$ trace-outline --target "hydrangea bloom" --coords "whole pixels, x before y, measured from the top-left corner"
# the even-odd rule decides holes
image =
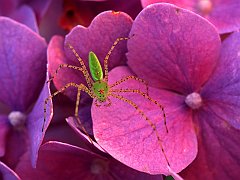
[[[169,174],[166,161],[163,156],[157,140],[150,125],[135,112],[134,108],[130,107],[126,104],[116,100],[112,100],[112,104],[108,109],[92,107],[92,115],[94,124],[94,134],[100,144],[113,156],[124,163],[138,170],[154,174],[161,174],[159,173]],[[87,65],[88,54],[91,50],[95,52],[99,58],[101,63],[113,43],[117,37],[127,37],[132,23],[131,19],[122,13],[105,12],[96,17],[89,28],[78,26],[71,31],[65,41],[69,43],[75,48],[77,52],[81,52],[80,55]],[[49,68],[52,75],[60,64],[65,63],[75,65],[79,65],[77,60],[69,48],[63,49],[63,39],[56,36],[51,41],[48,49],[49,61]],[[182,147],[176,148],[174,152],[170,152],[172,157],[171,164],[174,168],[174,171],[179,172],[192,162],[196,155],[196,151],[192,151],[197,145],[196,138],[195,141],[188,140]],[[81,73],[75,70],[67,69],[61,69],[54,80],[54,83],[58,89],[62,87],[69,82],[86,83],[85,79]],[[125,62],[124,55],[126,48],[124,41],[116,47],[109,62],[110,69],[115,66],[121,64],[120,61]],[[162,118],[159,108],[146,101],[142,104],[141,108],[146,111],[149,118],[155,122]],[[174,139],[176,134],[181,134],[180,139],[186,136],[195,135],[192,129],[192,124],[187,121],[185,122],[179,122],[180,126],[190,130],[182,133],[180,128],[173,131],[168,135],[169,139]],[[118,74],[117,70],[110,73],[110,83],[132,73],[122,67]],[[127,88],[131,87],[135,88],[142,87],[134,81],[128,82],[118,87]],[[162,121],[158,126],[161,137],[166,136],[165,128]],[[144,98],[134,95],[132,97],[134,102],[139,103],[144,101]],[[76,91],[66,91],[69,96],[75,101]],[[176,143],[170,143],[166,149],[172,149]],[[174,109],[178,107],[172,102],[169,106]],[[115,38],[103,38],[103,37],[113,36]],[[107,32],[109,36],[102,36]],[[129,115],[133,113],[133,118]],[[152,149],[157,149],[153,153]],[[120,135],[124,140],[119,138]],[[121,136],[122,133],[126,135]],[[160,98],[155,96],[154,98]],[[176,98],[179,102],[181,101]]]
[[[167,112],[167,122],[169,129],[169,134],[165,133],[162,121],[157,122],[164,148],[172,169],[176,172],[180,172],[195,159],[192,165],[184,171],[183,175],[189,179],[234,179],[239,178],[239,146],[240,98],[238,90],[240,85],[239,68],[240,35],[238,32],[233,34],[222,43],[216,30],[208,21],[189,11],[167,4],[156,4],[147,7],[140,13],[134,22],[131,30],[130,37],[134,34],[133,38],[128,41],[128,65],[134,73],[148,81],[150,85],[155,88],[150,89],[150,95],[164,105]],[[100,145],[117,159],[138,170],[145,170],[151,173],[167,173],[166,163],[156,146],[156,137],[152,134],[152,129],[141,121],[135,112],[120,102],[113,100],[111,108],[101,108],[92,107],[92,113],[94,133]],[[152,120],[156,122],[156,110],[143,103],[142,97],[126,96],[135,100],[146,112]],[[132,73],[125,68],[117,68],[112,70],[109,76],[114,81],[118,80],[121,76]],[[134,85],[126,84],[125,88]]]
[[[133,23],[131,18],[124,13],[104,12],[97,16],[89,27],[77,26],[64,38],[57,36],[53,37],[48,48],[49,71],[53,75],[59,65],[65,63],[75,65],[80,65],[70,49],[65,44],[69,43],[73,46],[87,65],[89,51],[95,51],[102,64],[105,56],[116,38],[129,36],[127,59],[124,55],[127,51],[126,42],[120,42],[113,52],[109,60],[109,80],[110,84],[128,75],[136,75],[148,81],[150,96],[166,107],[168,134],[164,125],[162,113],[158,107],[137,93],[120,93],[126,98],[138,104],[138,108],[142,110],[157,127],[164,150],[170,164],[169,168],[153,129],[143,117],[129,104],[111,97],[111,107],[98,107],[92,105],[90,113],[91,99],[84,95],[82,96],[80,118],[85,121],[89,122],[92,115],[94,136],[100,145],[116,159],[137,170],[152,174],[170,174],[182,171],[181,175],[189,179],[202,179],[208,177],[208,179],[235,179],[239,177],[239,126],[239,112],[240,99],[238,91],[240,78],[238,74],[239,67],[240,33],[234,33],[221,44],[216,28],[204,19],[193,13],[169,4],[156,4],[146,8],[141,12]],[[35,165],[39,146],[44,135],[41,131],[43,120],[43,104],[45,99],[49,94],[49,88],[46,84],[38,99],[45,78],[46,64],[44,56],[46,45],[44,40],[24,26],[6,18],[0,18],[1,27],[0,32],[1,53],[0,58],[3,63],[3,70],[0,75],[3,86],[0,90],[0,101],[6,108],[1,108],[0,133],[0,148],[1,160],[13,169],[20,155],[24,154],[16,170],[21,177],[42,177],[50,178],[55,175],[61,178],[78,177],[85,173],[91,177],[95,173],[108,175],[117,171],[113,167],[120,167],[128,178],[129,172],[141,177],[157,177],[144,174],[128,168],[102,152],[90,149],[86,150],[72,145],[56,142],[49,142],[40,148],[39,163],[36,170],[31,167],[31,163]],[[79,71],[68,69],[61,69],[53,82],[58,89],[70,82],[85,83],[85,79]],[[133,80],[122,83],[116,89],[135,89],[145,91],[145,86]],[[73,88],[65,91],[72,100],[76,100],[76,92]],[[0,162],[0,170],[4,175],[9,172],[15,174]],[[47,117],[46,128],[49,123],[51,108],[49,104]],[[68,123],[80,134],[75,125],[68,118]],[[108,163],[113,165],[105,174]],[[27,119],[24,127],[20,118]],[[30,141],[30,150],[25,154]],[[28,74],[35,78],[28,80]],[[14,89],[10,94],[8,89]],[[52,171],[47,175],[46,170]],[[61,162],[51,164],[52,161]],[[126,65],[127,60],[128,67],[119,65]],[[65,167],[69,162],[69,168]]]
[[[32,161],[33,165],[36,163],[38,149],[43,138],[44,133],[42,132],[43,118],[43,108],[44,100],[49,94],[49,88],[47,85],[43,87],[46,75],[46,50],[47,46],[44,39],[24,25],[5,17],[0,17],[0,59],[1,63],[0,80],[1,78],[0,99],[2,109],[0,117],[0,143],[0,151],[1,161],[5,162],[9,167],[14,168],[20,157],[30,147]],[[46,126],[48,125],[51,112],[51,102],[49,102],[48,109]]]
[[[195,12],[199,14],[207,19],[217,27],[219,33],[226,33],[235,31],[240,29],[240,12],[239,14],[240,1],[238,0],[192,0],[188,1],[182,0],[141,0],[143,8],[144,7],[148,6],[147,5],[159,2],[165,2],[174,4],[183,8],[185,8]]]

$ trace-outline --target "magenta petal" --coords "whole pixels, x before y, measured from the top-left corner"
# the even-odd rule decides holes
[[[53,111],[52,102],[50,99],[46,107],[46,121],[44,125],[44,130],[42,133],[42,129],[44,121],[44,103],[46,98],[49,97],[50,93],[49,84],[45,83],[45,84],[41,93],[32,111],[29,115],[28,117],[28,121],[27,126],[29,134],[31,149],[31,161],[34,168],[36,166],[36,162],[38,155],[38,150],[43,140],[45,132],[51,120],[53,115],[52,112]]]
[[[235,0],[221,1],[216,0],[212,2],[215,3],[215,6],[214,6],[212,11],[206,18],[218,28],[219,33],[227,33],[239,30],[240,28],[240,14],[239,12],[240,2],[239,0]]]
[[[158,142],[157,137],[153,129],[148,123],[133,107],[126,103],[110,96],[111,106],[107,107],[103,105],[100,107],[96,107],[93,103],[92,108],[92,114],[94,135],[97,141],[108,153],[121,162],[135,169],[152,174],[164,174],[169,175],[166,159],[164,157]],[[176,172],[179,172],[188,166],[194,159],[197,153],[197,142],[195,132],[191,120],[191,113],[185,110],[184,107],[183,97],[166,91],[162,91],[154,88],[150,88],[150,96],[157,100],[164,106],[167,116],[167,124],[169,131],[167,135],[163,120],[163,116],[159,107],[145,99],[139,95],[131,93],[113,93],[121,95],[120,94],[137,104],[151,121],[156,124],[166,155],[170,163],[171,169]],[[110,72],[109,77],[110,83],[128,75],[132,75],[127,67],[117,67]],[[142,87],[139,83],[134,80],[128,81],[111,89],[125,89],[130,88],[130,89]]]
[[[1,115],[0,118],[0,157],[4,156],[5,152],[6,140],[7,133],[9,128],[8,119],[8,117],[4,115]]]
[[[161,3],[149,6],[142,11],[135,20],[130,34],[135,36],[127,42],[129,51],[127,55],[128,59],[128,64],[137,75],[147,80],[153,87],[164,88],[176,91],[180,93],[190,93],[199,90],[201,87],[208,79],[216,65],[218,59],[220,48],[220,38],[215,28],[207,21],[194,13],[169,4]]]
[[[231,35],[223,42],[222,47],[221,53],[220,60],[215,72],[214,72],[213,76],[208,83],[204,86],[202,91],[202,95],[206,103],[209,103],[214,110],[216,112],[229,123],[235,128],[240,129],[240,91],[239,93],[240,85],[240,72],[239,74],[240,66],[240,33],[236,32]]]
[[[43,145],[40,150],[39,160],[36,169],[33,169],[30,165],[27,159],[28,156],[24,156],[18,166],[16,170],[21,178],[25,179],[29,177],[33,179],[41,177],[41,179],[57,179],[61,180],[66,179],[86,179],[90,180],[97,179],[127,179],[132,180],[136,179],[143,180],[151,179],[153,180],[158,179],[162,179],[161,175],[153,176],[136,171],[126,166],[111,158],[106,158],[99,155],[78,147],[63,143],[57,142],[50,142]]]
[[[182,175],[186,179],[202,180],[207,178],[208,180],[225,179],[238,179],[240,176],[240,156],[239,152],[240,142],[240,131],[232,127],[225,119],[221,118],[221,114],[213,112],[207,107],[204,111],[199,112],[195,119],[197,125],[196,127],[198,131],[199,137],[198,135],[199,151],[197,157],[189,167],[184,170]]]
[[[48,49],[48,57],[49,71],[52,77],[54,75],[60,64],[68,64],[68,60],[69,61],[66,57],[64,51],[64,38],[60,36],[53,36],[49,44]],[[57,89],[59,89],[63,87],[68,83],[71,82],[80,83],[81,81],[81,72],[79,72],[79,71],[67,68],[62,68],[64,69],[59,70],[53,81],[54,81],[54,85],[55,85]],[[69,90],[67,89],[64,93],[73,98],[74,100],[76,97],[76,91]],[[74,65],[77,65],[77,61],[76,64]]]
[[[29,106],[36,100],[39,93],[43,84],[45,78],[46,66],[46,41],[37,34],[31,30],[27,27],[8,18],[0,17],[0,51],[1,69],[0,74],[1,80],[0,97],[0,101],[11,107],[13,110],[26,111]]]
[[[162,2],[174,4],[180,7],[185,8],[194,12],[202,16],[207,19],[217,27],[219,33],[227,33],[239,30],[240,28],[240,12],[239,14],[240,1],[238,0],[208,0],[210,1],[200,0],[189,1],[183,0],[141,0],[143,8],[144,7],[148,5],[155,3]]]
[[[195,3],[193,1],[179,0],[141,0],[142,7],[144,8],[151,4],[158,3],[167,3],[174,4],[178,6],[186,8],[186,7],[190,8],[191,5]]]
[[[38,27],[36,19],[34,12],[31,7],[27,6],[28,5],[23,5],[13,12],[13,14],[11,14],[11,18],[12,18],[17,21],[23,24],[24,24],[30,28],[37,33],[38,33]]]
[[[88,56],[90,51],[92,51],[96,54],[102,65],[105,57],[116,39],[120,37],[128,37],[132,24],[132,20],[130,16],[122,12],[117,13],[111,11],[107,11],[102,13],[95,17],[91,24],[88,28],[81,26],[77,26],[66,36],[65,43],[71,44],[79,55],[84,61],[88,68]],[[108,68],[112,70],[112,68],[125,63],[126,61],[125,53],[127,52],[126,41],[124,42],[120,42],[116,47],[110,56],[109,61]],[[76,63],[76,62],[80,65],[73,53],[69,48],[70,47],[65,46],[65,51],[67,56],[71,60],[69,63],[73,62]]]
[[[5,163],[0,162],[0,179],[9,180],[20,180],[20,179],[16,173],[14,171],[4,164]]]

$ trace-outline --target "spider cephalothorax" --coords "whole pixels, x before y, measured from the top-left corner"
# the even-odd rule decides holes
[[[98,100],[100,102],[104,102],[106,101],[108,97],[109,89],[107,82],[104,81],[104,80],[100,80],[95,82],[94,81],[92,89],[95,96],[96,96],[96,100]]]

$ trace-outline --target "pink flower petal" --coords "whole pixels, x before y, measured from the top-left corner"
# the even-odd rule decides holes
[[[148,5],[155,3],[169,3],[174,4],[180,7],[185,8],[194,12],[202,16],[207,19],[217,27],[219,33],[227,33],[235,31],[240,29],[240,12],[239,14],[240,1],[238,0],[193,0],[189,1],[183,0],[141,0],[142,6],[145,7]]]
[[[96,107],[93,103],[92,108],[92,114],[94,135],[97,141],[108,153],[121,162],[135,169],[152,174],[164,174],[169,175],[166,159],[165,159],[158,142],[157,137],[153,129],[143,117],[129,104],[112,97],[110,97],[111,103],[109,107],[103,105],[100,107]],[[191,112],[186,110],[184,107],[183,97],[166,91],[163,91],[150,87],[149,91],[151,96],[164,106],[167,116],[167,125],[170,133],[166,133],[166,129],[164,125],[162,111],[153,103],[151,103],[140,95],[131,93],[113,93],[116,94],[122,95],[126,98],[131,100],[139,106],[150,120],[155,123],[167,157],[170,163],[171,169],[176,172],[179,172],[191,163],[196,156],[197,152],[197,143],[193,125],[191,121]],[[119,79],[128,75],[132,75],[128,68],[124,67],[119,67],[112,70],[109,75],[109,80],[110,84]],[[121,89],[133,88],[138,89],[143,86],[134,80],[130,80],[111,89]],[[140,88],[144,91],[145,89]]]
[[[128,47],[129,51],[127,55],[128,59],[128,64],[133,71],[140,77],[146,79],[149,83],[151,85],[158,88],[163,88],[175,91],[182,94],[187,94],[194,91],[198,91],[201,87],[208,79],[215,67],[217,62],[220,50],[220,38],[215,28],[207,21],[194,13],[191,12],[166,3],[159,3],[147,7],[138,15],[133,24],[130,35],[134,35],[134,37],[128,41]]]
[[[151,4],[158,3],[169,3],[174,4],[181,7],[185,8],[188,7],[190,8],[195,2],[195,0],[188,1],[184,0],[141,0],[141,3],[143,7],[144,8]]]

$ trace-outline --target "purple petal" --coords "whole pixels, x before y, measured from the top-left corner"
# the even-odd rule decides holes
[[[67,32],[59,26],[59,20],[60,14],[61,14],[63,10],[63,6],[62,3],[57,3],[54,1],[52,1],[49,6],[39,25],[39,30],[42,36],[49,42],[51,38],[57,34],[58,35],[66,35]],[[46,2],[45,0],[44,2]]]
[[[213,5],[213,8],[211,12],[208,16],[205,16],[208,20],[216,26],[220,34],[221,33],[227,33],[239,30],[240,28],[240,14],[239,12],[240,2],[239,0],[235,0],[221,1],[216,0],[212,1]]]
[[[0,92],[0,101],[10,106],[13,110],[26,111],[29,106],[36,100],[39,93],[43,84],[45,78],[46,66],[46,44],[44,40],[39,35],[35,33],[25,26],[10,19],[4,17],[0,17],[0,27],[1,25],[0,34],[0,58],[1,62],[0,81],[1,85]]]
[[[122,12],[117,13],[112,11],[108,11],[100,14],[96,17],[88,28],[81,26],[77,26],[66,36],[65,43],[71,44],[79,55],[84,61],[88,68],[88,56],[90,51],[93,51],[97,56],[102,65],[105,57],[112,46],[115,40],[120,37],[128,37],[129,32],[132,24],[132,19],[126,14]],[[119,42],[119,43],[114,50],[111,55],[109,59],[108,68],[111,69],[126,62],[125,53],[127,50],[126,46],[126,42]],[[69,63],[72,63],[80,65],[73,53],[66,45],[65,50],[67,57],[69,57]],[[84,79],[82,75],[82,82],[85,82],[85,77]]]
[[[34,11],[36,14],[38,20],[42,18],[46,11],[48,7],[51,2],[51,0],[46,1],[38,0],[33,0],[29,1],[23,0],[25,1],[19,0],[0,0],[0,5],[1,3],[0,10],[0,15],[7,16],[9,16],[17,10],[17,8],[23,5],[24,6],[29,6],[34,9]],[[28,18],[27,15],[26,18]]]
[[[240,130],[240,91],[239,93],[240,85],[240,72],[239,74],[240,66],[240,33],[236,32],[228,37],[222,44],[222,49],[219,63],[212,77],[208,83],[204,86],[202,91],[202,95],[206,103],[210,104],[214,111],[221,115],[221,117],[225,119],[230,125]]]
[[[42,19],[48,9],[50,4],[51,4],[52,0],[45,1],[39,0],[35,0],[31,1],[28,1],[27,5],[28,3],[34,10],[34,11],[36,14],[37,19],[40,20]]]
[[[201,87],[208,79],[216,65],[219,54],[220,46],[220,39],[215,28],[206,20],[191,12],[169,4],[160,3],[149,6],[142,11],[135,20],[130,34],[135,36],[127,42],[129,51],[127,55],[128,59],[128,64],[137,75],[147,80],[152,86],[176,91],[180,93],[187,94],[200,89]]]
[[[240,156],[239,152],[240,142],[240,131],[232,127],[225,119],[221,117],[222,115],[217,112],[213,112],[210,107],[206,107],[203,111],[199,112],[195,117],[196,127],[198,134],[198,138],[199,150],[198,155],[194,162],[186,169],[184,170],[182,175],[186,179],[192,179],[199,180],[206,179],[210,180],[221,179],[238,179],[240,175]]]
[[[44,179],[90,179],[130,179],[128,180],[137,179],[141,179],[139,180],[148,179],[162,179],[161,175],[153,176],[136,171],[128,167],[123,165],[117,161],[111,158],[107,158],[103,157],[91,152],[71,145],[58,142],[50,142],[45,144],[41,147],[38,164],[36,169],[31,168],[29,161],[27,159],[28,156],[24,156],[18,166],[16,170],[21,178],[25,179],[31,177],[32,179],[40,177]]]
[[[28,150],[28,134],[27,134],[25,129],[24,129],[21,131],[19,131],[13,128],[9,128],[9,130],[6,137],[6,144],[4,157],[2,158],[3,162],[7,164],[9,167],[14,168],[15,168],[17,163],[19,162],[19,158]]]
[[[141,0],[142,7],[144,8],[151,4],[158,3],[167,3],[174,4],[181,7],[186,8],[186,7],[190,8],[193,3],[194,5],[194,0],[193,1],[177,0]]]
[[[38,33],[38,28],[35,15],[34,12],[31,7],[27,6],[28,5],[24,5],[20,7],[12,13],[10,17],[15,20],[23,24],[24,24],[30,28],[37,33]]]
[[[49,100],[47,105],[46,108],[46,122],[44,123],[44,105],[45,99],[50,96],[50,91],[49,84],[45,83],[45,84],[41,93],[32,111],[29,115],[28,118],[28,122],[27,126],[29,134],[31,149],[31,161],[34,168],[36,166],[36,162],[38,155],[38,150],[42,142],[47,128],[52,118],[53,114],[52,100]],[[43,122],[44,124],[44,126],[44,130],[42,133]]]
[[[143,117],[133,107],[126,103],[110,96],[111,104],[109,108],[103,105],[99,108],[92,104],[92,114],[94,135],[97,141],[108,153],[121,162],[135,169],[152,174],[170,174],[167,167],[167,163],[162,152],[156,135],[153,129]],[[113,93],[121,95],[137,104],[138,106],[156,126],[166,155],[170,163],[171,169],[175,172],[179,172],[191,163],[196,156],[197,152],[197,144],[196,137],[191,120],[191,113],[184,108],[183,97],[166,91],[161,91],[154,88],[150,88],[149,91],[151,97],[155,99],[164,106],[167,116],[167,125],[170,133],[166,133],[166,129],[164,125],[162,113],[158,106],[139,95],[135,93]],[[119,67],[112,70],[109,75],[109,80],[110,84],[119,79],[128,75],[132,75],[127,67]],[[142,87],[140,83],[134,80],[130,80],[111,89],[138,89]]]
[[[202,16],[207,19],[217,27],[219,33],[227,33],[235,31],[240,29],[240,15],[239,10],[240,4],[239,0],[226,0],[228,1],[218,0],[196,0],[192,1],[178,0],[141,0],[143,8],[144,7],[148,5],[159,2],[166,2],[174,4],[180,7],[185,8],[194,12]]]
[[[0,178],[6,180],[20,180],[20,179],[16,173],[11,169],[3,163],[1,161],[0,164]]]
[[[6,137],[9,129],[8,119],[7,116],[3,115],[1,115],[0,118],[0,157],[4,156],[5,152],[6,141]]]

